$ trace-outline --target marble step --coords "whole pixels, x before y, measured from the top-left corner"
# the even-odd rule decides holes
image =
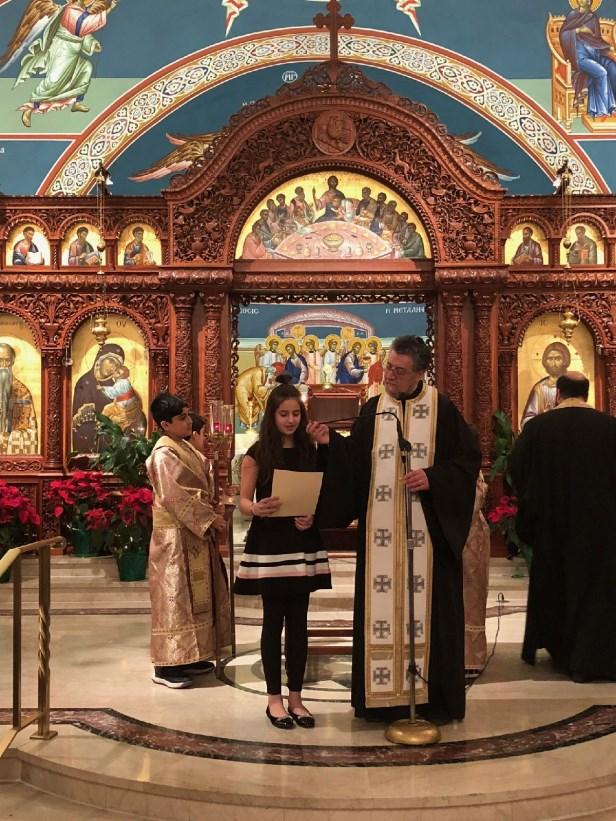
[[[87,611],[124,610],[148,610],[150,606],[148,582],[120,582],[117,576],[117,569],[114,557],[78,558],[67,555],[53,558],[52,569],[52,607],[61,610]],[[316,611],[352,611],[354,591],[354,559],[333,559],[331,564],[333,589],[316,591],[311,597],[311,608]],[[504,559],[492,559],[490,571],[490,595],[489,606],[495,606],[498,593],[502,593],[508,604],[525,604],[528,578],[514,575],[516,568],[512,563]],[[35,609],[38,604],[38,584],[36,559],[28,559],[23,562],[22,600],[25,610]],[[236,606],[249,612],[261,610],[261,599],[257,596],[236,596]],[[0,585],[0,610],[9,610],[12,605],[12,583]]]
[[[117,813],[104,808],[97,809],[84,803],[78,803],[33,787],[21,782],[2,783],[0,799],[0,810],[4,813],[3,817],[12,821],[32,821],[37,818],[47,821],[102,821],[114,819],[127,821],[128,818],[137,818],[137,816],[128,816],[124,813]]]

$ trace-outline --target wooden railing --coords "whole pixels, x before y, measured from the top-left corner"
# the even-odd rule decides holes
[[[36,721],[38,725],[37,731],[31,738],[47,740],[55,736],[57,732],[50,730],[50,553],[52,547],[65,547],[65,541],[62,537],[57,536],[51,538],[12,548],[0,559],[0,577],[11,567],[13,584],[13,685],[12,726],[0,741],[0,757],[4,754],[17,734],[28,725]],[[38,550],[39,576],[39,632],[38,655],[38,710],[22,721],[21,692],[22,620],[22,556]]]

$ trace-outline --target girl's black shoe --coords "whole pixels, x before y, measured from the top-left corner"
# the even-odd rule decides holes
[[[266,716],[275,728],[289,730],[294,728],[294,722],[292,717],[288,715],[281,717],[276,717],[272,715],[268,706],[266,709]]]
[[[288,712],[292,720],[296,722],[299,727],[306,728],[315,728],[315,720],[313,716],[309,713],[305,715],[295,713],[288,707]]]

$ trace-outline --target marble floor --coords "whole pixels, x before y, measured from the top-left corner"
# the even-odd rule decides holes
[[[350,656],[337,652],[309,656],[305,695],[318,723],[314,730],[278,731],[265,720],[264,683],[258,651],[259,613],[254,602],[239,599],[236,658],[224,660],[220,678],[203,677],[192,690],[172,691],[151,683],[147,649],[149,620],[142,587],[129,587],[108,611],[98,595],[106,584],[106,571],[72,584],[58,584],[52,619],[52,717],[59,736],[48,742],[34,741],[24,729],[0,764],[0,817],[15,821],[114,818],[126,813],[142,818],[261,821],[416,819],[452,820],[616,819],[616,684],[606,683],[575,684],[553,670],[546,656],[533,669],[518,659],[525,616],[525,580],[513,578],[511,564],[496,561],[492,569],[487,628],[491,644],[498,635],[493,658],[483,676],[469,689],[466,721],[442,727],[442,743],[428,748],[397,747],[384,740],[384,726],[355,719],[349,704]],[[312,626],[349,625],[352,560],[337,563],[335,592],[316,596],[310,616]],[[10,648],[9,591],[5,585],[0,600],[0,723],[8,723],[11,687]],[[24,617],[23,705],[36,704],[36,619]]]

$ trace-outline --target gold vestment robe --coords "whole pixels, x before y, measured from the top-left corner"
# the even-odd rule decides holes
[[[487,491],[487,486],[480,471],[478,476],[472,523],[462,556],[465,630],[465,670],[481,670],[486,662],[487,650],[485,625],[489,578],[490,546],[490,534],[489,527],[483,515],[482,510]]]
[[[229,595],[225,569],[211,527],[216,515],[211,503],[211,492],[206,460],[191,444],[163,436],[156,444],[146,464],[149,478],[154,491],[153,526],[149,557],[149,580],[152,616],[151,655],[154,666],[176,666],[221,656],[227,651],[231,641],[231,629]]]

